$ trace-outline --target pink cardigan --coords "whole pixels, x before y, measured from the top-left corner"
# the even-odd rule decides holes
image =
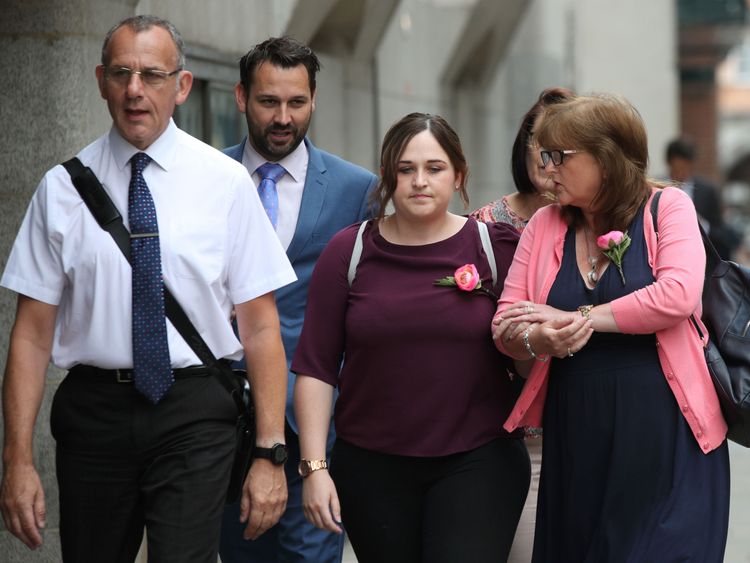
[[[671,390],[701,449],[707,453],[718,447],[724,441],[727,429],[705,362],[701,342],[688,316],[693,312],[699,319],[705,256],[692,200],[678,188],[666,187],[659,203],[659,244],[654,231],[649,199],[644,215],[644,232],[655,283],[611,302],[612,312],[616,323],[623,333],[632,334],[655,333],[661,366]],[[559,206],[551,205],[537,211],[523,233],[508,274],[499,304],[499,311],[520,300],[545,303],[561,264],[563,248],[567,226],[560,217]],[[549,362],[535,361],[522,392],[504,426],[509,432],[520,426],[540,426],[548,383]],[[506,354],[501,341],[496,341]]]

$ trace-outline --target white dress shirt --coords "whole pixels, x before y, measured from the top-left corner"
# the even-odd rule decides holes
[[[309,159],[307,148],[304,142],[301,142],[295,150],[281,160],[277,161],[287,171],[277,181],[277,190],[279,201],[279,208],[276,233],[285,251],[289,247],[295,231],[299,215]],[[248,138],[245,144],[242,159],[242,163],[251,175],[256,185],[260,185],[261,177],[256,171],[258,167],[268,162],[254,150]]]
[[[183,132],[172,121],[163,134],[145,151],[153,160],[142,173],[157,207],[163,275],[168,286],[217,358],[240,359],[243,350],[228,321],[233,305],[250,300],[295,281],[295,274],[268,221],[250,177],[239,163]],[[43,302],[58,306],[51,361],[65,370],[79,363],[110,369],[132,367],[131,267],[109,234],[101,229],[77,193],[66,170],[58,165],[46,173],[33,197],[13,247],[0,285]],[[80,160],[94,171],[127,223],[128,194],[131,171],[129,160],[138,150],[123,139],[114,128],[77,154]],[[168,321],[168,340],[172,367],[177,368],[201,363]]]

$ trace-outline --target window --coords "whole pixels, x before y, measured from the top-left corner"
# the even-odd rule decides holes
[[[192,89],[185,103],[177,107],[174,116],[176,124],[186,132],[219,149],[239,143],[246,133],[246,123],[244,117],[237,109],[234,98],[234,87],[239,77],[239,71],[233,59],[202,48],[188,49],[186,68],[193,72],[194,77]]]

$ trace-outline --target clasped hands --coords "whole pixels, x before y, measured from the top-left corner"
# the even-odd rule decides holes
[[[529,328],[529,343],[533,342],[533,348],[536,355],[548,355],[561,358],[574,354],[584,347],[593,333],[592,321],[577,311],[563,311],[545,304],[539,304],[528,301],[518,301],[500,313],[496,312],[492,322],[492,335],[496,343],[501,340],[504,348],[514,356],[517,354],[525,359],[525,346],[521,341],[523,333]]]

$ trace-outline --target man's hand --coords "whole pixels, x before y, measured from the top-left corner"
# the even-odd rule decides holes
[[[7,464],[4,469],[2,484],[0,488],[0,508],[6,528],[32,550],[42,545],[41,529],[45,528],[46,514],[46,508],[44,494],[38,474],[33,465],[27,464]]]
[[[41,546],[42,542],[40,531],[45,525],[46,510],[44,494],[38,474],[33,464],[33,430],[44,391],[47,366],[50,358],[57,307],[19,294],[16,317],[11,334],[3,387],[2,401],[4,425],[3,464],[3,478],[0,487],[0,509],[7,529],[32,549]]]
[[[247,522],[247,526],[243,535],[245,539],[255,540],[266,531],[277,523],[286,508],[288,490],[283,465],[275,466],[267,459],[254,459],[244,483],[240,507],[240,522]]]

